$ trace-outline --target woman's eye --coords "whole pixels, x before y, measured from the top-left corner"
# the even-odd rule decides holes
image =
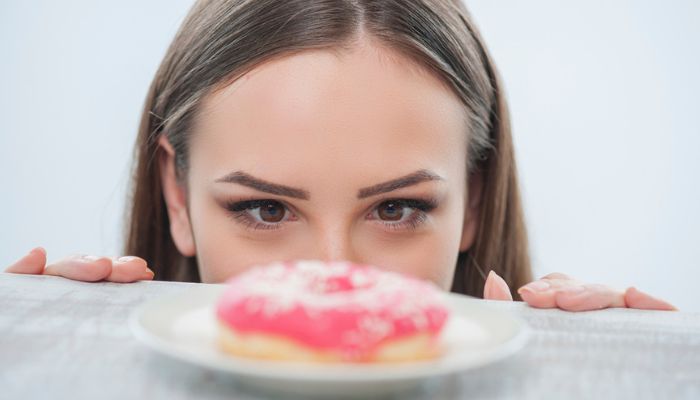
[[[285,214],[285,209],[283,205],[277,202],[269,202],[257,208],[256,209],[259,216],[262,221],[270,223],[274,223],[278,222],[282,220]]]
[[[417,228],[423,224],[428,218],[428,213],[437,207],[437,203],[435,200],[401,199],[383,201],[372,211],[368,217],[379,222],[387,228],[394,230],[412,230]]]
[[[283,227],[287,221],[293,221],[297,219],[293,212],[282,202],[274,200],[247,200],[229,203],[225,206],[236,221],[248,228],[259,230],[277,229]],[[427,218],[428,213],[437,207],[437,202],[433,200],[403,199],[382,201],[368,216],[368,220],[376,220],[387,228],[395,230],[417,229]]]
[[[232,213],[235,220],[250,228],[257,229],[275,229],[281,227],[282,223],[293,219],[293,215],[283,203],[275,200],[247,200],[228,204],[226,208]]]
[[[398,221],[402,219],[405,214],[409,214],[414,211],[414,210],[397,201],[388,201],[380,204],[377,209],[378,218],[385,221]]]

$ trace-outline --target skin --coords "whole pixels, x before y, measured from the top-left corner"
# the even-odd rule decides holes
[[[458,252],[468,250],[474,242],[480,214],[481,176],[465,176],[467,123],[462,103],[438,78],[395,53],[365,40],[347,52],[308,51],[266,62],[204,100],[190,141],[190,168],[183,183],[175,178],[174,151],[164,136],[159,140],[163,150],[160,163],[173,240],[182,255],[197,257],[203,282],[221,282],[255,264],[296,259],[347,260],[370,264],[433,281],[444,290],[450,289]],[[632,288],[622,291],[602,285],[586,284],[562,274],[550,274],[517,290],[524,300],[533,307],[578,311],[614,307],[674,310],[674,306]],[[37,248],[8,268],[7,272],[57,275],[87,281],[130,282],[154,277],[143,259],[133,257],[124,259],[75,256],[47,265],[45,250]],[[485,283],[484,299],[513,300],[504,280],[491,271]],[[430,199],[435,208],[424,212],[410,202]],[[417,178],[398,186],[386,184],[407,177]],[[240,201],[266,200],[242,207]]]

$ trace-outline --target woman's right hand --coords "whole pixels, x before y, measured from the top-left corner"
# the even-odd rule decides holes
[[[129,256],[117,258],[78,255],[70,256],[54,263],[47,265],[47,258],[46,251],[41,247],[37,247],[5,270],[5,272],[14,273],[42,275],[40,274],[60,276],[70,279],[89,282],[106,281],[125,283],[134,282],[140,280],[153,280],[154,272],[147,267],[146,261],[139,257]]]

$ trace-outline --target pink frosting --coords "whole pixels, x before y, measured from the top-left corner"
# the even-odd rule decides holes
[[[439,290],[434,284],[394,272],[382,270],[366,265],[359,265],[345,262],[296,261],[252,268],[228,281],[228,288],[217,304],[217,318],[240,333],[262,333],[286,337],[316,349],[339,351],[345,359],[361,359],[386,341],[418,333],[437,334],[443,328],[449,314],[439,295]]]

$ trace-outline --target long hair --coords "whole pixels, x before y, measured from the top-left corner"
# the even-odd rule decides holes
[[[481,297],[487,271],[493,270],[504,278],[517,299],[515,289],[531,279],[527,239],[517,180],[517,173],[507,107],[498,73],[469,14],[460,0],[200,0],[192,8],[167,51],[148,92],[135,145],[131,192],[127,201],[125,253],[143,257],[160,280],[200,281],[196,258],[181,256],[170,235],[169,219],[163,195],[158,160],[160,149],[157,142],[160,135],[166,135],[175,150],[175,161],[178,178],[185,176],[188,168],[188,147],[193,120],[204,97],[262,63],[274,58],[312,49],[340,50],[350,47],[361,35],[368,35],[435,74],[461,99],[468,117],[467,148],[467,177],[480,173],[483,177],[480,220],[476,240],[472,247],[458,256],[452,291]]]

